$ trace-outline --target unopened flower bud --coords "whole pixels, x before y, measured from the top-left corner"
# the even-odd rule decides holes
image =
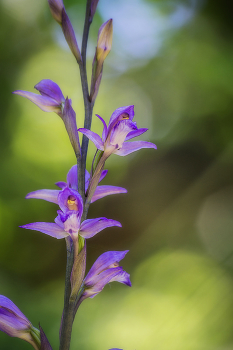
[[[90,19],[92,22],[95,13],[96,11],[96,10],[99,0],[92,0],[90,10]]]
[[[49,5],[52,15],[56,21],[60,24],[62,23],[62,10],[64,7],[63,1],[61,0],[48,0]]]
[[[81,62],[81,56],[80,52],[75,35],[75,33],[69,18],[64,8],[62,10],[62,24],[61,22],[63,32],[66,40],[70,48],[70,49],[78,62]]]
[[[112,45],[113,27],[112,23],[112,19],[110,19],[101,26],[98,33],[97,47],[96,50],[96,57],[97,61],[104,61],[111,49]]]

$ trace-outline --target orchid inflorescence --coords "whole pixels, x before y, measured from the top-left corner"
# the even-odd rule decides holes
[[[99,30],[95,55],[93,60],[91,85],[89,90],[86,71],[86,49],[89,29],[98,4],[98,0],[87,0],[86,15],[81,52],[80,52],[73,28],[66,11],[62,0],[48,0],[52,16],[61,26],[66,40],[79,66],[81,78],[85,110],[84,128],[77,129],[76,116],[71,99],[65,98],[59,86],[49,79],[42,80],[35,87],[39,94],[17,89],[14,93],[27,98],[44,111],[57,113],[63,121],[78,162],[68,172],[66,182],[57,182],[58,190],[41,189],[27,194],[26,198],[33,198],[42,199],[54,203],[59,206],[54,222],[36,222],[23,225],[22,228],[39,231],[55,238],[60,239],[65,238],[67,250],[67,261],[64,306],[60,330],[60,350],[69,350],[73,322],[79,306],[86,298],[92,298],[102,291],[106,284],[115,281],[131,286],[130,276],[119,264],[128,251],[109,251],[104,253],[98,258],[85,277],[86,261],[86,240],[92,237],[104,229],[113,226],[121,227],[121,222],[103,217],[87,219],[88,211],[90,204],[108,195],[128,192],[125,188],[107,185],[98,185],[106,175],[108,171],[104,169],[106,160],[113,154],[124,156],[143,148],[157,148],[153,143],[144,141],[127,141],[146,132],[147,128],[138,128],[134,119],[134,105],[117,108],[111,115],[108,126],[102,116],[96,115],[103,124],[102,137],[90,130],[94,103],[98,92],[102,76],[104,61],[111,49],[113,28],[112,19],[104,23]],[[4,296],[0,296],[0,330],[13,337],[17,337],[25,340],[38,350],[51,350],[52,348],[42,328],[36,329],[12,301]],[[97,148],[90,173],[86,169],[86,159],[88,147],[88,140],[92,141]],[[83,134],[82,145],[79,140],[80,134]]]

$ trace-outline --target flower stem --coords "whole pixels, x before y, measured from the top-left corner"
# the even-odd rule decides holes
[[[70,301],[71,286],[70,279],[73,264],[74,258],[74,252],[73,245],[70,238],[68,238],[70,237],[66,238],[67,248],[67,261],[66,270],[65,285],[64,302],[64,306],[61,324],[60,333],[60,345],[59,350],[69,350],[72,329],[73,319],[73,310],[74,306]]]
[[[86,66],[86,56],[87,44],[90,26],[92,22],[91,14],[91,4],[92,0],[87,0],[86,9],[84,28],[82,42],[82,47],[81,51],[82,61],[79,65],[83,95],[84,100],[85,114],[84,128],[89,129],[91,128],[92,117],[93,105],[91,102],[89,93],[87,77]],[[89,140],[86,136],[83,136],[81,151],[82,155],[81,166],[82,179],[83,177],[85,183],[85,175],[86,162],[87,152]],[[83,185],[81,194],[84,200],[85,190],[85,185],[84,183]]]

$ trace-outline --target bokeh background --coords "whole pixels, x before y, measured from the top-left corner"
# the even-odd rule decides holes
[[[114,31],[113,48],[105,63],[102,83],[94,110],[107,121],[114,110],[121,106],[134,104],[138,126],[150,128],[142,139],[156,142],[158,150],[142,150],[126,157],[112,156],[107,163],[109,173],[103,183],[127,187],[128,193],[99,200],[91,206],[89,217],[106,216],[120,221],[124,227],[107,229],[88,241],[88,269],[101,253],[108,250],[131,250],[121,264],[131,274],[132,288],[116,283],[109,285],[97,296],[84,302],[81,306],[74,324],[71,349],[94,350],[105,350],[115,347],[126,350],[233,350],[233,123],[232,119],[233,71],[233,25],[231,3],[226,0],[101,0],[91,29],[88,51],[88,64],[90,72],[99,25],[113,17]],[[1,161],[0,220],[0,293],[9,297],[27,316],[36,327],[40,321],[54,349],[58,349],[58,333],[62,308],[66,254],[64,240],[56,240],[38,232],[21,229],[17,226],[36,221],[53,221],[57,209],[56,205],[38,200],[24,200],[25,195],[32,190],[47,188],[56,189],[55,182],[65,180],[67,171],[76,161],[62,122],[56,114],[43,112],[29,101],[10,93],[18,89],[33,91],[33,86],[44,78],[52,79],[60,85],[64,94],[72,99],[80,128],[83,121],[83,107],[78,68],[63,38],[61,29],[52,18],[46,0],[0,0],[0,97],[1,101],[0,132]],[[85,0],[64,0],[80,44],[85,10]],[[0,333],[0,349],[31,349],[30,345],[18,339]],[[94,116],[92,130],[101,132],[101,124]],[[89,169],[95,149],[90,145],[88,163]]]

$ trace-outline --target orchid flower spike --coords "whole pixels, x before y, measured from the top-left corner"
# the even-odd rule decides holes
[[[17,337],[26,341],[32,345],[34,349],[39,350],[41,345],[40,338],[40,333],[38,329],[34,328],[30,322],[26,317],[20,310],[11,300],[4,296],[0,294],[0,330],[12,337]]]
[[[131,106],[121,107],[114,111],[110,119],[108,127],[103,119],[98,115],[96,116],[103,122],[103,129],[102,138],[97,134],[87,129],[83,128],[77,130],[82,133],[92,141],[98,149],[104,151],[103,156],[106,160],[112,153],[116,154],[120,156],[125,156],[140,149],[145,148],[150,148],[157,149],[156,145],[150,142],[142,141],[125,142],[142,134],[149,129],[143,128],[138,129],[136,122],[133,122],[134,114],[134,105],[129,105]]]
[[[127,189],[118,186],[102,185],[97,187],[91,201],[91,204],[97,200],[109,195],[121,193],[127,193]],[[58,196],[61,190],[57,190],[41,189],[43,190],[38,190],[27,194],[26,199],[31,198],[42,199],[53,203],[58,204]],[[78,176],[77,165],[74,165],[69,171],[67,175],[67,182],[58,182],[55,184],[63,190],[67,187],[72,189],[78,192]],[[85,191],[87,191],[89,185],[90,179],[90,174],[86,169],[85,178]],[[103,180],[103,179],[107,174],[108,170],[103,170],[99,182]]]
[[[92,298],[102,291],[105,285],[111,282],[116,281],[122,283],[126,285],[131,286],[130,275],[126,272],[119,265],[119,261],[123,259],[128,251],[128,250],[124,251],[109,251],[102,254],[95,262],[88,273],[84,281],[84,291],[82,296],[80,300],[81,301],[89,297]]]
[[[30,223],[19,227],[27,229],[36,230],[44,233],[58,239],[64,238],[70,236],[73,241],[77,241],[79,235],[85,238],[90,238],[99,232],[108,227],[116,226],[121,227],[120,222],[102,217],[94,219],[87,219],[81,223],[81,221],[83,210],[83,203],[82,198],[77,191],[66,187],[59,193],[57,201],[61,209],[57,211],[58,215],[55,219],[55,223],[41,222]]]

